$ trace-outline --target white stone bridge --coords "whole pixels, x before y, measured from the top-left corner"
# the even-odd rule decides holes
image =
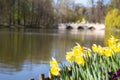
[[[90,30],[94,29],[97,30],[101,30],[105,29],[105,25],[103,24],[95,23],[97,24],[93,23],[61,23],[59,24],[58,25],[58,29],[74,29],[78,30],[76,29],[81,30]]]

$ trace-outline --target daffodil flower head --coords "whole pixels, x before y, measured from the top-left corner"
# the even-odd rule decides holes
[[[74,54],[74,56],[83,55],[84,53],[84,48],[78,44],[76,45],[78,46],[73,47],[73,50],[72,50]]]
[[[104,51],[105,56],[110,57],[114,54],[113,53],[112,49],[108,47],[109,48],[105,48],[105,53]]]
[[[98,48],[98,54],[103,55],[104,55],[104,48],[99,45]]]
[[[119,52],[119,50],[117,46],[114,46],[111,48],[114,52],[115,53]]]
[[[57,60],[54,58],[53,57],[51,62],[50,60],[50,64],[51,68],[50,71],[52,75],[58,76],[60,74],[59,70],[60,72],[60,68],[59,68]]]
[[[98,46],[95,44],[93,44],[92,47],[93,52],[98,52]]]
[[[50,61],[50,65],[51,67],[58,66],[58,63],[56,59],[52,57],[52,61]]]
[[[75,62],[78,64],[82,64],[80,65],[84,66],[85,62],[84,58],[82,56],[78,56],[75,58]]]
[[[67,52],[66,55],[66,59],[69,63],[70,62],[74,61],[74,56],[72,50],[71,52]]]
[[[117,44],[118,40],[119,39],[117,39],[113,36],[112,35],[110,39],[108,39],[108,46],[111,47]]]
[[[120,52],[120,41],[117,45],[117,52]]]
[[[88,57],[92,56],[91,55],[90,51],[87,50],[86,52],[86,56]]]
[[[60,74],[59,70],[60,71],[59,67],[52,67],[50,70],[51,74],[55,76],[61,75]]]

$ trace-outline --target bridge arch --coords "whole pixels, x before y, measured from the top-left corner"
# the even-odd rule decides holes
[[[88,27],[89,30],[93,30],[97,29],[93,26]]]
[[[67,24],[66,29],[73,29],[73,27],[69,25],[68,26]]]
[[[78,28],[76,29],[80,30],[84,30],[85,29],[84,26],[78,26]]]

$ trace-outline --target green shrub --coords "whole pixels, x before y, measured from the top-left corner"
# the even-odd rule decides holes
[[[110,29],[109,28],[111,29],[112,28],[120,28],[120,11],[118,9],[114,9],[110,11],[109,11],[105,18],[105,22],[106,28]]]

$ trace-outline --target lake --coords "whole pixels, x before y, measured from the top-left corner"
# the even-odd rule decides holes
[[[99,45],[106,46],[107,39],[111,36],[109,35],[113,35],[117,38],[120,38],[120,31],[118,30],[108,30],[106,31],[102,30],[98,31],[94,30],[95,31],[86,30],[88,31],[72,30],[54,30],[50,29],[46,30],[47,29],[34,30],[30,30],[30,29],[28,30],[0,30],[0,80],[27,80],[32,77],[38,80],[38,75],[43,73],[46,76],[48,76],[49,66],[49,64],[48,64],[52,57],[54,57],[59,61],[65,61],[65,56],[66,52],[71,50],[72,47],[76,45],[76,43],[78,43],[83,46],[86,47],[90,48],[93,43],[94,45],[94,43]]]

